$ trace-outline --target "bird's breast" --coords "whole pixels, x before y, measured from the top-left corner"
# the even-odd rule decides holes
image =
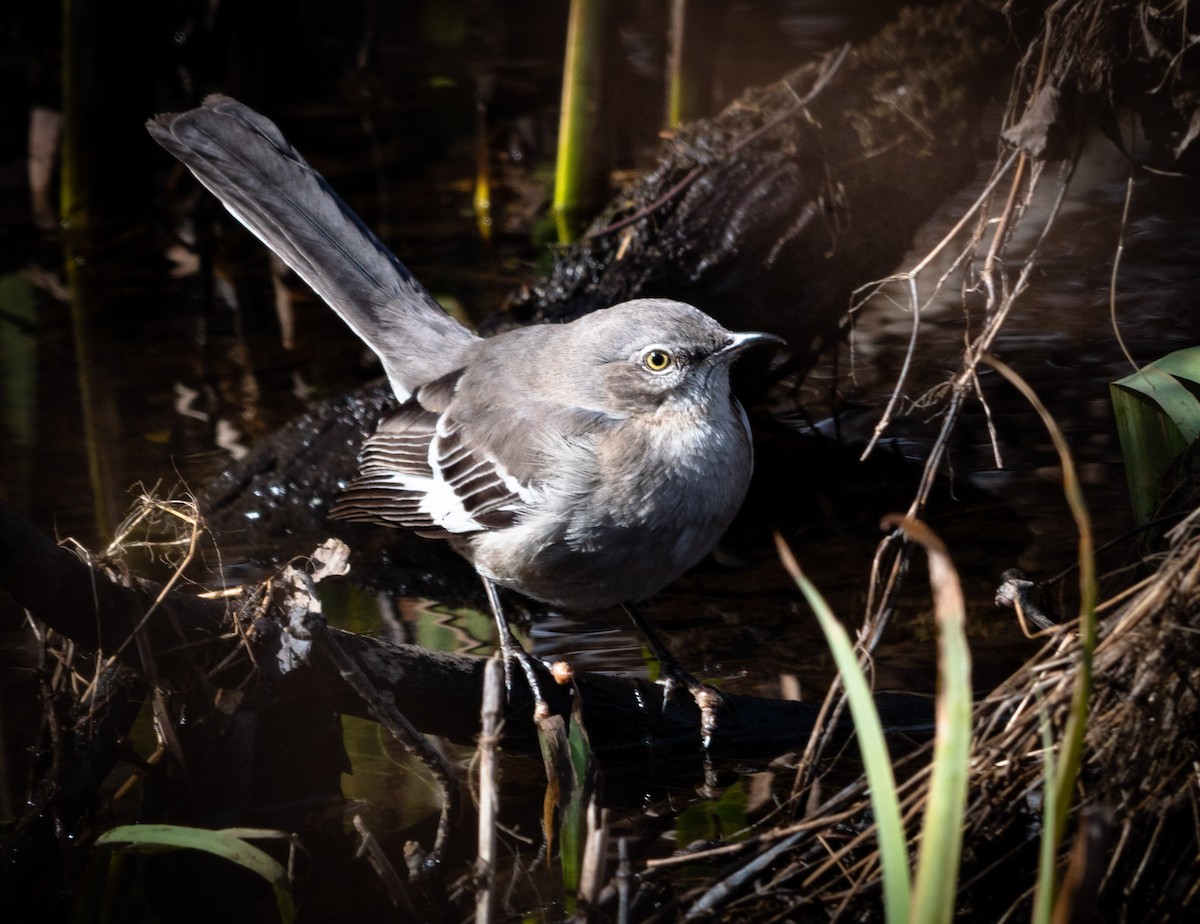
[[[701,560],[719,540],[742,503],[750,480],[751,444],[739,415],[726,418],[661,427],[632,424],[612,428],[566,458],[541,488],[544,503],[511,527],[472,538],[472,558],[483,574],[532,598],[577,609],[596,609],[651,596]]]

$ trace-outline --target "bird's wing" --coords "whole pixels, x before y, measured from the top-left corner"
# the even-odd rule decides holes
[[[427,537],[439,538],[510,526],[532,501],[537,488],[517,481],[488,449],[473,442],[469,431],[456,421],[450,409],[440,413],[420,403],[424,388],[381,423],[377,431],[365,442],[358,475],[352,480],[332,510],[332,518],[410,528]]]

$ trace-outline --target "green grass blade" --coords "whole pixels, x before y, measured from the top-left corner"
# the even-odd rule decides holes
[[[566,718],[559,715],[534,716],[547,780],[547,787],[543,811],[543,827],[547,842],[547,853],[551,854],[556,832],[566,908],[569,914],[574,914],[583,871],[584,855],[588,832],[587,805],[594,791],[595,773],[590,742],[582,718],[582,700],[576,689],[571,715]],[[554,826],[554,815],[558,813],[557,833]]]
[[[954,918],[968,780],[972,727],[971,657],[965,631],[965,605],[959,578],[944,544],[923,522],[896,517],[887,524],[897,526],[911,539],[921,544],[927,552],[938,630],[938,687],[936,705],[936,726],[932,768],[916,872],[910,919],[915,922],[949,922]]]
[[[121,825],[104,833],[96,841],[97,846],[108,846],[151,852],[162,849],[191,849],[200,850],[233,862],[266,880],[274,891],[281,921],[288,924],[294,920],[295,910],[285,868],[265,852],[228,832],[168,824]]]
[[[1056,891],[1051,887],[1043,887],[1043,883],[1054,884],[1057,880],[1057,844],[1051,837],[1043,836],[1039,845],[1038,884],[1034,897],[1034,903],[1030,919],[1033,924],[1051,924]],[[1043,766],[1043,797],[1042,816],[1043,832],[1050,832],[1058,815],[1058,801],[1055,783],[1057,774],[1051,723],[1040,694],[1038,704],[1041,723]]]
[[[1092,664],[1097,635],[1095,607],[1097,595],[1094,544],[1089,517],[1070,449],[1060,428],[1030,386],[1014,371],[998,360],[989,357],[986,361],[1018,389],[1039,415],[1055,446],[1063,473],[1064,494],[1079,533],[1078,550],[1080,607],[1079,622],[1079,664],[1069,713],[1059,751],[1052,790],[1054,802],[1053,812],[1047,812],[1048,822],[1041,836],[1049,841],[1049,853],[1055,856],[1064,833],[1081,764],[1092,683]],[[1052,865],[1045,878],[1040,873],[1035,892],[1035,909],[1052,908],[1058,887],[1057,871]],[[1048,791],[1045,798],[1049,800],[1052,793]]]
[[[833,614],[815,587],[804,575],[786,543],[777,533],[776,544],[782,562],[813,610],[829,645],[846,692],[868,781],[880,852],[886,919],[891,924],[907,921],[911,890],[906,837],[890,757],[870,686],[855,655],[854,647],[845,629]]]
[[[559,826],[560,848],[560,858],[564,888],[570,905],[579,893],[587,833],[586,802],[589,795],[585,783],[591,758],[590,745],[579,716],[573,714],[567,728],[566,753],[572,780],[572,787],[568,798],[562,806]]]

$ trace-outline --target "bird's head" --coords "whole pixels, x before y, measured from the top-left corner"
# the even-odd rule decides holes
[[[571,339],[586,359],[582,369],[592,377],[588,391],[600,390],[605,407],[625,416],[653,414],[664,408],[686,411],[728,397],[730,364],[746,350],[759,345],[782,344],[782,339],[772,334],[752,332],[733,333],[698,309],[679,301],[646,298],[638,299],[592,313],[572,323]]]

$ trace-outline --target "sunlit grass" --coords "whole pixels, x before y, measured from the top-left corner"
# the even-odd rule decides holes
[[[846,692],[867,777],[878,842],[886,918],[892,924],[909,921],[946,922],[954,917],[971,744],[971,703],[970,654],[965,633],[965,605],[958,577],[943,543],[925,524],[911,519],[896,518],[890,522],[927,549],[930,561],[930,579],[934,595],[939,647],[935,739],[930,782],[914,882],[910,873],[908,839],[900,809],[891,760],[871,688],[848,634],[810,581],[804,576],[789,548],[779,536],[775,537],[781,559],[815,613],[831,649]]]
[[[900,810],[895,780],[883,730],[870,685],[857,659],[853,643],[816,588],[804,575],[790,549],[777,533],[776,542],[781,560],[814,612],[829,645],[845,689],[869,786],[877,833],[883,878],[885,912],[890,924],[907,921],[911,892],[906,834]]]

